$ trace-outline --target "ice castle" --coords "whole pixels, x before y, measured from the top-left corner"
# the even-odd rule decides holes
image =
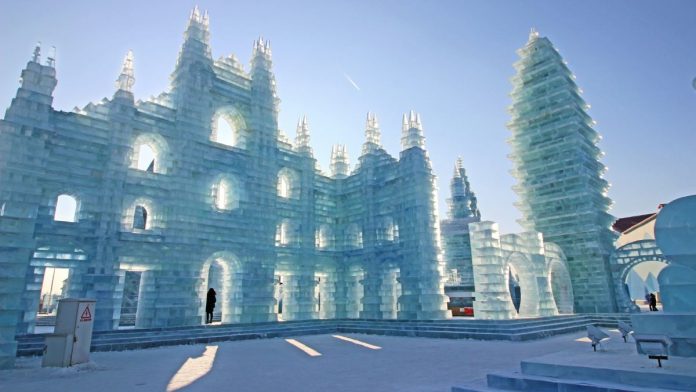
[[[39,46],[21,74],[21,86],[0,124],[0,256],[3,266],[0,317],[3,344],[12,345],[14,334],[34,331],[45,270],[52,268],[68,269],[62,293],[67,296],[97,298],[95,329],[105,330],[128,324],[143,328],[201,324],[203,318],[205,293],[209,286],[218,290],[218,316],[224,322],[257,322],[319,318],[436,319],[447,317],[434,177],[425,147],[421,117],[412,111],[402,118],[402,150],[397,160],[380,145],[380,126],[374,113],[367,116],[364,145],[356,166],[351,170],[346,149],[340,145],[333,148],[330,175],[320,171],[312,154],[308,120],[298,122],[296,142],[291,143],[278,132],[277,107],[270,42],[260,39],[254,42],[250,70],[246,71],[233,56],[212,60],[209,44],[209,18],[197,9],[192,12],[168,91],[150,100],[135,101],[132,90],[135,81],[132,53],[126,55],[113,97],[67,113],[52,109],[52,94],[57,82],[53,57],[42,62]]]

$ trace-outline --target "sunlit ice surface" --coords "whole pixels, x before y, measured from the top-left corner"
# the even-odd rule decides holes
[[[216,357],[218,346],[206,346],[205,350],[200,357],[192,358],[188,358],[186,361],[174,375],[169,382],[166,388],[167,392],[177,391],[193,383],[210,372]]]

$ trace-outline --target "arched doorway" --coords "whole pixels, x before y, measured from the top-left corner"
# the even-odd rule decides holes
[[[213,313],[214,322],[218,320],[222,323],[229,323],[240,322],[242,306],[241,302],[243,299],[241,288],[241,281],[240,276],[242,272],[242,266],[238,259],[230,252],[217,252],[208,258],[201,269],[200,276],[202,283],[199,288],[199,297],[201,301],[200,312],[202,323],[205,319],[205,306],[207,293],[210,287],[216,291],[216,306]]]
[[[514,252],[508,257],[506,271],[506,276],[508,280],[508,287],[510,287],[510,275],[516,276],[519,288],[519,306],[517,307],[519,317],[537,317],[539,313],[539,293],[535,273],[535,269],[531,261],[524,255],[518,252]]]
[[[663,255],[654,240],[641,240],[626,244],[615,250],[611,257],[612,278],[614,282],[616,300],[619,310],[625,312],[635,312],[640,311],[640,307],[632,300],[626,283],[629,278],[629,274],[636,266],[642,274],[644,269],[650,273],[650,268],[641,267],[638,265],[648,262],[654,262],[668,264],[668,260]],[[655,263],[645,264],[648,267],[652,264],[654,270]]]
[[[82,285],[81,278],[88,259],[87,255],[82,249],[69,245],[62,246],[40,246],[33,252],[28,273],[24,296],[27,304],[23,318],[23,323],[18,326],[18,332],[37,333],[50,332],[55,325],[55,318],[57,310],[58,300],[68,297],[82,296]]]
[[[624,287],[631,301],[639,307],[641,311],[649,311],[649,295],[652,294],[657,297],[659,307],[660,289],[657,277],[663,268],[667,267],[667,263],[660,261],[643,261],[633,265],[627,272],[624,283]]]
[[[547,242],[545,245],[545,256],[547,264],[548,279],[550,284],[554,300],[559,314],[574,314],[574,297],[571,279],[567,264],[565,255],[560,247],[553,243]]]

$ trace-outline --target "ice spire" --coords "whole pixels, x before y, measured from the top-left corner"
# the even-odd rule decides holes
[[[259,39],[254,41],[253,48],[253,56],[262,55],[270,60],[272,52],[271,51],[270,40],[264,40],[263,37],[259,37]]]
[[[402,120],[402,137],[401,141],[402,145],[402,150],[406,150],[413,147],[425,148],[423,130],[420,118],[420,115],[411,110],[408,114],[404,114]]]
[[[40,63],[41,53],[41,43],[39,40],[36,45],[33,52],[32,61],[38,63]]]
[[[121,72],[116,82],[116,89],[128,92],[132,92],[132,88],[135,82],[134,74],[133,61],[133,54],[132,50],[129,50],[123,61]]]
[[[332,178],[344,178],[348,176],[350,169],[348,153],[345,145],[337,145],[332,146],[330,167]]]
[[[447,200],[449,208],[448,215],[449,219],[462,218],[467,218],[471,217],[480,218],[480,213],[477,206],[477,199],[474,193],[471,189],[463,164],[463,160],[459,156],[455,164],[453,177],[450,184],[451,197]]]
[[[310,155],[312,155],[312,149],[310,145],[310,137],[309,128],[306,116],[303,116],[298,122],[296,131],[295,146],[296,151]]]
[[[366,139],[362,149],[362,155],[376,150],[381,148],[381,134],[377,117],[375,113],[368,112],[366,122],[365,135]]]
[[[528,39],[528,43],[533,41],[537,39],[539,37],[539,33],[534,26],[530,30],[529,36]]]

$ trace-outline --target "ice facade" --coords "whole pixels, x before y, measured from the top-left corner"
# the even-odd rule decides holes
[[[469,232],[469,223],[480,221],[481,215],[477,203],[477,199],[471,187],[461,158],[458,158],[455,165],[454,172],[450,185],[450,197],[447,201],[448,205],[447,219],[441,221],[442,242],[449,279],[449,284],[468,287],[473,287],[474,283],[471,256],[471,248]]]
[[[478,319],[509,319],[521,317],[541,317],[573,312],[573,292],[565,256],[560,248],[555,244],[544,241],[541,233],[531,231],[518,234],[501,235],[496,223],[488,221],[470,223],[471,248],[475,289],[474,313]],[[512,279],[518,282],[520,294],[518,309],[514,305],[510,288]]]
[[[585,111],[590,107],[582,98],[574,76],[550,41],[533,30],[526,45],[517,51],[520,58],[514,65],[517,72],[513,79],[511,118],[508,126],[512,133],[509,142],[512,148],[513,174],[518,181],[514,189],[519,197],[518,205],[524,217],[519,221],[525,230],[542,232],[546,240],[558,244],[565,254],[572,279],[576,310],[580,312],[611,312],[617,310],[609,261],[615,236],[610,227],[614,219],[608,212],[611,202],[607,195],[609,185],[602,176],[606,168],[598,159],[603,155],[597,145],[601,137],[593,128],[594,122]]]
[[[225,322],[258,322],[301,319],[359,317],[363,318],[436,319],[447,316],[434,177],[425,147],[421,117],[412,111],[402,119],[402,150],[397,160],[381,147],[378,117],[368,114],[363,151],[351,172],[346,148],[334,148],[330,175],[319,171],[309,143],[310,129],[306,117],[300,121],[294,145],[281,135],[277,123],[278,99],[276,95],[270,42],[260,39],[254,43],[250,69],[246,71],[234,56],[212,60],[209,44],[209,18],[196,9],[192,12],[168,91],[150,99],[135,102],[132,90],[135,81],[133,53],[127,54],[112,97],[67,113],[52,109],[52,94],[57,82],[53,60],[41,61],[40,47],[22,72],[21,86],[0,124],[0,260],[3,269],[0,314],[3,359],[14,355],[14,332],[31,332],[34,328],[44,270],[49,267],[69,268],[66,295],[97,298],[95,329],[115,329],[122,321],[142,328],[201,324],[206,289],[215,285],[221,318]]]

